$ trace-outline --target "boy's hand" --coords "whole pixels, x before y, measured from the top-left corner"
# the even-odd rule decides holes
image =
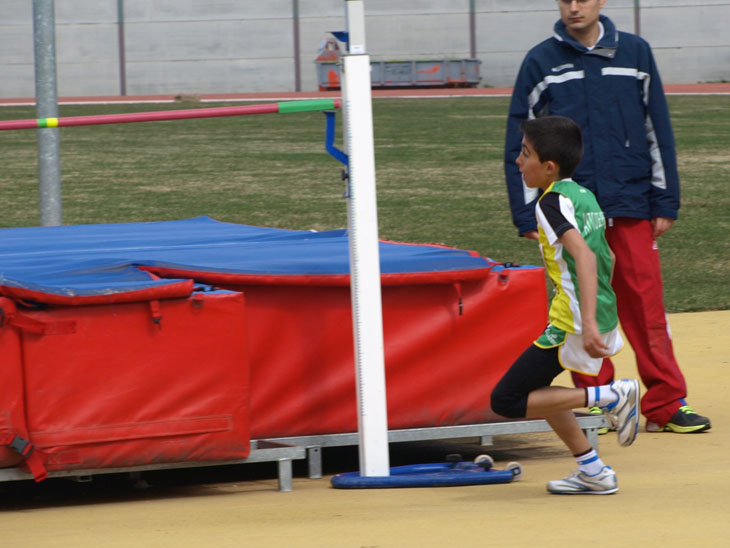
[[[584,349],[591,357],[596,358],[608,357],[610,348],[605,344],[595,322],[587,324],[584,322],[582,334],[583,340],[583,345]]]
[[[534,231],[530,231],[523,234],[521,235],[525,238],[537,241],[539,241],[539,236],[537,231],[536,230]]]

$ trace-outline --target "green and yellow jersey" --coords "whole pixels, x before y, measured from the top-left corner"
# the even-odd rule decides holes
[[[610,284],[612,265],[610,250],[605,238],[606,220],[593,193],[570,179],[553,182],[536,203],[536,212],[540,247],[548,274],[556,290],[550,308],[549,317],[551,326],[561,331],[579,334],[582,329],[579,289],[575,261],[559,241],[560,236],[573,227],[577,229],[596,256],[598,285],[597,293],[596,319],[600,333],[607,333],[618,326],[615,294]]]

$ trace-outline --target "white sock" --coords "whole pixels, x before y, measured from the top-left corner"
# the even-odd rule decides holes
[[[601,407],[605,407],[612,403],[618,402],[618,395],[612,390],[610,385],[603,385],[601,386],[585,388],[586,392],[586,397],[587,407],[592,407],[596,406]]]
[[[604,464],[594,449],[589,450],[589,451],[579,455],[574,456],[580,471],[588,475],[593,476],[601,472],[601,471],[605,465]]]

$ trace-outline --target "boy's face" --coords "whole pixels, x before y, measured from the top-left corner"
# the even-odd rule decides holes
[[[553,169],[555,164],[552,162],[542,162],[528,139],[523,136],[521,152],[516,161],[525,183],[529,188],[539,188],[546,189],[553,181]]]

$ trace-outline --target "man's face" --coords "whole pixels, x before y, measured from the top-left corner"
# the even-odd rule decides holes
[[[605,4],[606,0],[557,0],[561,15],[561,19],[569,31],[581,33],[597,24],[601,10]]]

